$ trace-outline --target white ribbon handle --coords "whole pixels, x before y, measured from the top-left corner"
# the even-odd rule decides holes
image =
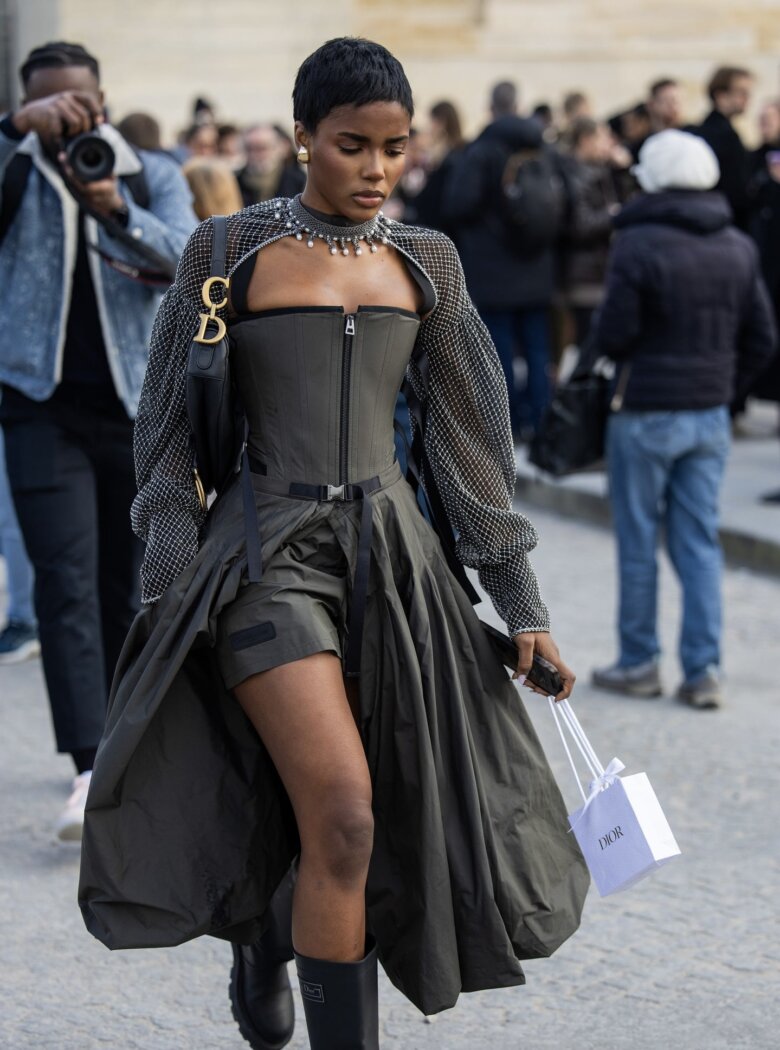
[[[618,775],[625,767],[624,763],[617,758],[613,758],[604,771],[595,779],[589,784],[589,794],[577,820],[571,827],[571,831],[577,826],[584,816],[590,805],[598,794],[613,784],[618,777]]]
[[[617,758],[613,758],[605,769],[601,763],[567,699],[557,704],[552,698],[548,698],[551,711],[584,804],[577,821],[571,830],[578,824],[596,796],[614,783],[625,766],[623,762]],[[561,719],[562,719],[593,778],[590,782],[588,796],[584,792],[580,777],[564,734]]]

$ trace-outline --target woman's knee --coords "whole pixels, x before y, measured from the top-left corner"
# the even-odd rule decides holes
[[[362,881],[366,876],[372,852],[374,829],[370,792],[354,789],[323,793],[320,804],[310,815],[305,827],[301,828],[302,858],[310,858],[333,879],[348,884]]]

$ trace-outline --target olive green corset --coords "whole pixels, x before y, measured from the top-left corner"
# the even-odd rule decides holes
[[[417,315],[395,308],[367,307],[348,315],[339,307],[299,307],[240,316],[231,326],[231,370],[249,425],[248,451],[265,465],[268,477],[310,484],[350,484],[373,477],[392,464],[394,457],[393,419],[396,400],[420,325]]]

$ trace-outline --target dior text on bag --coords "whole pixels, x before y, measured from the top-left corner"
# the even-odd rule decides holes
[[[583,799],[583,806],[569,815],[570,824],[598,890],[602,897],[628,888],[679,854],[680,850],[647,776],[644,772],[620,778],[618,774],[626,767],[615,757],[604,769],[568,701],[557,704],[550,700],[553,716]],[[584,791],[564,733],[565,726],[593,777],[588,796]]]

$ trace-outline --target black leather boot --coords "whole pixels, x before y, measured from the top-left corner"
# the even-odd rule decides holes
[[[291,936],[292,894],[296,872],[293,867],[275,894],[269,907],[269,927],[260,940],[251,946],[232,944],[234,960],[230,981],[230,997],[233,1014],[242,1036],[254,1050],[282,1050],[290,1041],[294,1032],[295,1014],[291,987],[286,963],[293,958]]]
[[[351,964],[312,959],[295,954],[296,964],[311,1050],[379,1050],[378,1023],[377,956],[375,944],[363,960]]]

